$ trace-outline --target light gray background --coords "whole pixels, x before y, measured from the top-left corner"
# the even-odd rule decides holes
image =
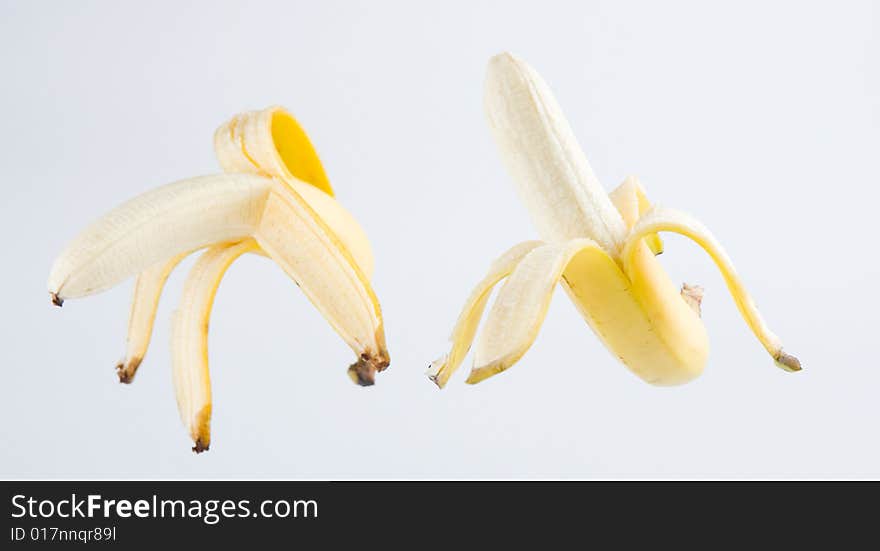
[[[0,25],[2,200],[0,221],[4,236],[0,413],[0,477],[566,478],[629,477],[877,477],[880,473],[880,371],[873,348],[878,342],[877,161],[880,142],[878,7],[871,2],[476,2],[3,2]],[[553,87],[600,179],[609,190],[629,174],[639,175],[655,202],[689,211],[705,222],[726,246],[772,326],[807,368],[794,376],[776,369],[739,317],[719,275],[705,254],[690,242],[669,235],[663,262],[675,279],[705,285],[704,315],[713,348],[705,375],[683,388],[652,388],[612,359],[560,291],[533,348],[513,369],[475,387],[463,384],[469,361],[442,393],[422,376],[427,363],[441,352],[464,299],[495,257],[515,243],[535,236],[486,130],[480,101],[487,58],[506,48],[529,60]],[[310,132],[339,195],[370,235],[377,261],[374,283],[383,305],[393,364],[370,390],[353,386],[344,373],[352,354],[276,265],[252,255],[234,264],[220,290],[212,317],[210,350],[215,399],[212,450],[196,457],[176,412],[169,367],[169,318],[191,260],[170,278],[147,358],[133,386],[118,385],[112,368],[122,352],[131,282],[59,310],[50,306],[44,285],[53,256],[85,225],[121,202],[165,182],[218,171],[211,146],[213,128],[237,111],[279,103],[289,107]]]

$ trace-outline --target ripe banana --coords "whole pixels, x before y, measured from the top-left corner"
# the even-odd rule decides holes
[[[374,262],[368,239],[354,218],[337,202],[316,151],[297,121],[281,107],[239,114],[216,130],[213,145],[224,174],[195,177],[154,189],[119,206],[82,231],[56,259],[47,281],[52,302],[60,307],[65,299],[82,297],[108,289],[132,275],[137,275],[129,320],[125,355],[116,368],[121,382],[131,382],[147,350],[158,303],[166,279],[179,262],[194,251],[207,248],[189,273],[179,308],[174,313],[172,328],[172,373],[179,411],[199,453],[210,445],[211,394],[207,358],[207,330],[214,295],[227,268],[237,257],[249,252],[267,256],[280,266],[296,283],[358,357],[347,373],[357,384],[373,385],[375,373],[389,366],[380,306],[370,283]]]
[[[476,343],[473,368],[466,382],[475,384],[510,367],[522,357],[534,341],[547,312],[554,289],[560,282],[590,327],[611,352],[639,377],[654,385],[675,385],[690,381],[703,371],[708,353],[708,338],[700,316],[701,287],[685,285],[679,290],[670,280],[655,256],[664,248],[658,232],[675,232],[691,238],[707,252],[719,268],[743,318],[779,367],[790,372],[802,369],[798,360],[783,351],[780,340],[769,330],[722,247],[704,226],[683,212],[653,207],[636,178],[628,178],[608,196],[604,193],[547,84],[528,64],[506,52],[491,59],[487,70],[484,103],[491,132],[499,148],[502,159],[543,241],[518,244],[493,263],[488,276],[472,292],[453,330],[451,351],[430,364],[427,375],[442,389],[463,360],[477,334],[477,328],[493,287],[506,278]]]

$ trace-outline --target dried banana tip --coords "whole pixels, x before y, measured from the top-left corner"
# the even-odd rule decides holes
[[[62,307],[64,301],[58,294],[54,292],[49,292],[51,301],[55,306]]]
[[[116,365],[116,372],[120,383],[126,384],[130,384],[133,380],[138,367],[142,360],[141,358],[132,358],[129,362],[122,361]]]
[[[802,370],[801,362],[796,357],[780,351],[775,360],[777,366],[786,371],[791,372],[796,372]]]
[[[352,381],[361,386],[372,386],[375,382],[375,374],[385,370],[390,363],[387,353],[382,353],[375,355],[364,353],[359,356],[358,361],[349,367],[347,372]]]

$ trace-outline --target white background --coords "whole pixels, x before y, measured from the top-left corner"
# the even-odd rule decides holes
[[[880,139],[878,6],[865,2],[561,2],[2,2],[0,21],[2,203],[0,217],[5,243],[0,311],[0,477],[567,478],[628,477],[877,477],[880,473],[880,371],[876,355],[880,268],[876,235]],[[656,203],[689,211],[707,224],[724,243],[771,325],[806,366],[798,375],[779,371],[741,321],[717,271],[701,249],[670,235],[662,260],[676,280],[705,285],[704,318],[714,347],[704,376],[687,386],[657,389],[639,381],[605,351],[562,292],[557,293],[538,340],[519,365],[475,387],[463,384],[469,361],[442,392],[422,376],[427,363],[441,352],[462,304],[493,258],[518,241],[536,236],[491,143],[482,112],[482,82],[487,58],[509,49],[534,65],[554,89],[600,179],[609,190],[630,174],[638,174]],[[344,371],[354,356],[279,268],[262,258],[248,256],[233,265],[218,294],[211,325],[210,354],[215,397],[212,450],[197,457],[177,416],[169,369],[169,319],[191,259],[169,279],[149,354],[132,386],[118,384],[113,368],[122,351],[132,282],[58,310],[50,305],[44,284],[53,258],[84,225],[123,201],[168,181],[218,171],[211,144],[213,128],[237,111],[277,104],[288,106],[310,132],[342,203],[358,217],[371,239],[377,262],[374,284],[384,307],[392,365],[369,390],[352,385]]]

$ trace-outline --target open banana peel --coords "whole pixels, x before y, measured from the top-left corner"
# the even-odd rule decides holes
[[[241,254],[254,253],[268,257],[285,270],[358,357],[348,370],[349,376],[360,385],[373,385],[375,373],[389,366],[380,306],[370,283],[374,261],[367,237],[353,217],[337,202],[318,156],[298,122],[282,107],[238,114],[215,131],[214,148],[224,173],[179,181],[147,192],[117,207],[82,231],[55,260],[47,284],[52,302],[60,307],[64,300],[101,292],[136,274],[124,359],[116,367],[121,382],[131,382],[147,350],[159,300],[166,278],[181,260],[197,250],[205,249],[187,277],[180,306],[173,314],[171,347],[173,379],[179,412],[199,453],[210,446],[211,390],[208,363],[208,324],[215,294],[226,270]]]
[[[595,176],[557,102],[541,77],[523,61],[507,53],[494,57],[488,65],[484,99],[489,125],[506,167],[543,241],[522,242],[493,262],[488,274],[471,293],[451,335],[452,350],[431,364],[426,374],[442,389],[468,353],[493,287],[506,277],[476,343],[473,368],[466,382],[474,384],[508,369],[522,357],[534,341],[547,312],[553,292],[560,282],[593,331],[611,352],[642,380],[655,385],[676,385],[691,381],[703,371],[708,356],[708,338],[700,316],[701,287],[686,285],[680,289],[673,284],[655,256],[663,250],[659,232],[674,232],[691,238],[707,252],[719,268],[743,318],[779,367],[790,372],[802,369],[798,359],[784,352],[779,338],[769,330],[720,244],[702,224],[682,212],[652,206],[636,178],[629,178],[607,195]]]

